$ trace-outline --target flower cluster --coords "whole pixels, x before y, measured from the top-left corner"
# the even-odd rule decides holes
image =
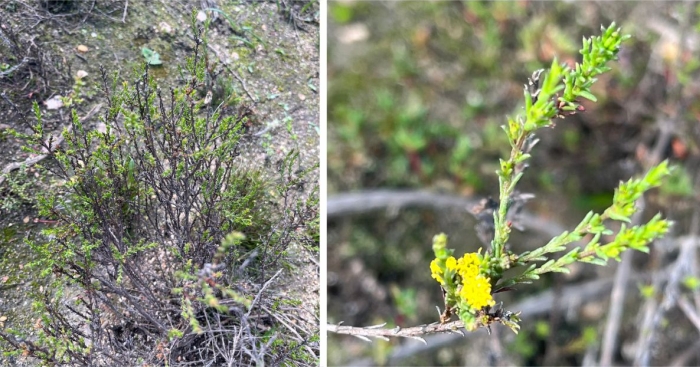
[[[493,306],[495,303],[491,295],[491,288],[490,279],[481,274],[480,269],[482,261],[481,256],[477,253],[468,253],[458,260],[451,256],[444,261],[444,268],[440,266],[440,261],[436,259],[432,261],[430,266],[432,275],[441,285],[445,286],[445,273],[454,276],[455,281],[461,288],[458,293],[461,299],[467,303],[472,311],[477,311],[487,306]]]

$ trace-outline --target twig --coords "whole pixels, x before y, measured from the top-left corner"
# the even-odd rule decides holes
[[[429,324],[412,327],[404,328],[397,326],[393,328],[384,328],[385,324],[366,327],[358,327],[338,325],[327,325],[327,330],[334,333],[352,335],[366,341],[372,341],[368,337],[380,338],[387,340],[388,337],[403,337],[415,339],[427,344],[423,337],[424,335],[440,333],[457,333],[464,337],[464,333],[460,329],[464,329],[464,323],[460,320],[441,324],[437,322]]]
[[[700,231],[700,208],[696,208],[692,214],[690,227],[689,234],[696,236]],[[696,255],[696,248],[694,245],[691,251],[691,255],[689,267],[690,276],[697,277],[698,273],[698,267]],[[700,310],[700,292],[697,288],[692,290],[695,308]],[[696,186],[700,179],[700,172],[698,172],[694,181]]]
[[[4,77],[12,73],[22,66],[26,64],[27,63],[29,59],[26,57],[24,57],[21,62],[14,66],[2,72],[0,72],[0,78]]]
[[[93,0],[93,1],[90,8],[86,13],[81,22],[81,23],[85,23],[85,22],[91,13],[94,8],[96,1],[97,0]]]
[[[656,301],[650,301],[647,313],[640,329],[640,339],[638,343],[634,364],[640,366],[648,366],[651,357],[650,353],[658,328],[662,321],[664,314],[674,306],[677,302],[679,290],[679,285],[684,277],[688,272],[690,259],[689,254],[693,252],[697,242],[697,238],[692,237],[677,240],[682,241],[679,255],[675,262],[670,266],[671,270],[663,295],[663,299],[658,307],[656,307]],[[660,284],[662,282],[660,279],[656,281]]]
[[[439,209],[452,208],[463,209],[471,215],[475,214],[468,209],[480,204],[481,199],[454,195],[442,194],[421,190],[375,190],[350,193],[345,193],[329,196],[327,202],[327,217],[331,218],[344,216],[357,215],[379,210],[395,210],[407,207],[421,207]],[[519,217],[520,223],[527,228],[535,230],[550,237],[555,237],[567,229],[549,219],[545,220],[537,216],[522,212]]]
[[[412,190],[408,191],[394,190],[377,190],[375,191],[370,191],[350,193],[346,193],[330,196],[327,202],[327,215],[329,218],[352,215],[356,215],[378,210],[393,210],[405,207],[430,207],[438,209],[449,207],[467,208],[479,204],[479,199],[459,197],[452,195],[444,195],[426,191]]]
[[[273,282],[275,278],[279,276],[283,269],[279,269],[267,282],[266,281],[252,302],[246,315],[246,318],[249,318],[253,310],[255,305],[260,299],[263,293],[268,286]]]
[[[611,293],[606,325],[602,341],[602,347],[600,365],[605,366],[612,365],[613,354],[617,344],[617,335],[622,321],[624,300],[626,295],[627,284],[630,278],[633,251],[627,251],[622,254],[622,259],[617,269],[615,276],[615,282]],[[632,222],[637,226],[640,222],[644,204],[644,199],[642,196],[638,201],[640,207],[633,217]]]
[[[688,319],[692,322],[695,327],[700,331],[700,316],[690,303],[685,297],[680,297],[677,301],[680,308],[684,313]]]
[[[52,143],[48,150],[44,147],[43,151],[47,154],[43,154],[28,158],[21,162],[14,162],[6,165],[0,173],[0,185],[5,181],[9,173],[24,166],[29,167],[43,160],[59,146],[63,141],[62,129],[58,129],[61,130],[58,134],[50,136],[48,141]],[[83,117],[79,119],[82,122],[92,117],[99,111],[103,104],[97,104]],[[68,126],[67,130],[70,131],[72,127]]]
[[[696,356],[700,347],[700,339],[686,349],[668,364],[668,366],[677,367],[687,366],[689,365],[688,361],[692,358]]]
[[[76,57],[80,59],[82,61],[86,63],[89,63],[87,59],[81,55],[76,51],[74,53]]]
[[[644,366],[650,365],[650,347],[654,344],[654,340],[658,335],[657,330],[663,316],[671,307],[678,302],[679,283],[682,277],[691,273],[692,265],[692,260],[695,256],[694,242],[686,241],[681,245],[681,253],[674,263],[672,275],[663,293],[663,299],[659,305],[656,299],[651,298],[646,301],[646,309],[644,321],[640,328],[639,338],[634,364]],[[669,116],[657,116],[657,124],[660,132],[656,144],[651,150],[646,163],[650,165],[661,161],[663,152],[669,143],[673,134],[677,129],[679,122],[678,116],[673,114]],[[691,3],[686,1],[685,14],[679,26],[678,41],[680,48],[678,55],[674,61],[674,69],[679,71],[682,66],[681,55],[685,54],[688,45],[686,44],[690,22]],[[669,92],[668,101],[675,101],[676,112],[684,110],[684,100],[682,96],[682,84],[676,81],[675,85],[669,85]],[[662,283],[657,281],[654,287]],[[606,364],[602,359],[600,364]]]
[[[234,71],[230,68],[226,58],[222,57],[219,52],[219,51],[214,48],[211,44],[208,44],[208,48],[214,52],[219,60],[221,61],[224,66],[241,84],[244,90],[249,97],[254,103],[258,102],[249,91],[247,88],[246,82]]]
[[[125,5],[122,18],[122,23],[125,23],[125,19],[127,12],[127,10],[129,2],[130,1],[126,0],[125,3]]]
[[[297,337],[299,342],[305,344],[304,347],[311,356],[314,352],[310,345],[305,345],[308,339],[304,339],[293,327],[276,313],[266,307],[262,306],[263,310],[285,326],[285,327]]]
[[[280,123],[276,123],[272,122],[273,123],[268,124],[265,128],[260,131],[253,134],[254,136],[258,137],[263,136],[263,135],[271,130],[280,126]]]
[[[588,302],[595,301],[609,293],[612,287],[613,279],[608,278],[591,281],[578,285],[564,287],[558,296],[551,290],[545,291],[535,296],[528,298],[513,306],[513,310],[521,311],[523,315],[533,318],[548,314],[555,307],[559,310],[568,312],[573,309],[577,309]],[[388,365],[400,365],[401,361],[417,354],[439,349],[458,342],[463,343],[470,339],[487,335],[486,333],[472,332],[461,336],[457,334],[440,334],[424,336],[427,344],[419,343],[408,343],[394,348],[384,361]],[[632,278],[628,280],[628,284],[634,281],[656,277],[667,280],[669,276],[667,269],[651,274],[633,274]],[[370,366],[376,363],[370,358],[350,361],[345,365]],[[560,298],[560,303],[555,306],[554,297]]]

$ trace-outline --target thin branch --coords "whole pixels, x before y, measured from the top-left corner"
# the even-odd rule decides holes
[[[216,50],[213,46],[209,44],[208,48],[214,52],[217,57],[228,71],[241,83],[242,87],[248,96],[255,104],[259,102],[256,100],[248,89],[245,81],[233,70],[229,67],[228,59],[221,55],[218,50]]]
[[[674,263],[672,275],[664,291],[664,297],[660,305],[656,299],[650,298],[647,302],[645,318],[640,329],[638,347],[635,358],[635,364],[646,366],[650,364],[650,350],[658,333],[656,332],[663,316],[677,301],[679,283],[684,275],[692,274],[692,262],[695,257],[695,245],[689,240],[682,243],[680,255]],[[663,151],[671,140],[674,131],[678,130],[679,119],[678,115],[664,116],[657,116],[657,124],[660,134],[645,163],[649,166],[662,160]],[[680,55],[685,54],[689,32],[690,18],[692,6],[690,2],[686,2],[683,16],[677,36],[680,49],[673,66],[676,72],[682,67]],[[677,111],[684,111],[684,102],[681,94],[683,87],[681,83],[669,85],[669,94],[668,101],[673,101]],[[662,283],[656,281],[654,287]],[[601,360],[601,364],[605,364],[605,360]]]
[[[421,325],[413,327],[403,328],[397,326],[393,328],[384,328],[385,324],[366,327],[358,327],[338,325],[327,325],[327,330],[334,333],[352,335],[358,337],[366,337],[362,340],[370,341],[367,337],[381,338],[384,339],[390,337],[403,337],[415,339],[427,344],[423,337],[424,335],[440,333],[456,333],[464,337],[464,333],[460,330],[464,328],[464,323],[459,320],[441,324],[437,322],[429,324]]]
[[[677,302],[679,290],[679,285],[684,277],[688,272],[690,259],[688,254],[694,251],[697,241],[695,237],[686,237],[677,241],[682,241],[680,252],[676,261],[669,266],[671,270],[668,280],[663,293],[663,299],[658,307],[656,307],[656,301],[651,301],[649,309],[645,316],[645,319],[640,328],[640,339],[638,342],[637,354],[635,357],[634,365],[645,366],[649,365],[651,348],[653,342],[657,336],[657,331],[663,319],[664,314],[674,306]],[[655,279],[659,285],[663,282],[659,279]]]
[[[612,365],[613,354],[617,344],[617,337],[622,319],[624,306],[624,300],[626,295],[627,285],[630,279],[633,253],[632,251],[626,251],[621,255],[622,259],[617,269],[615,276],[615,282],[612,290],[607,319],[602,341],[602,347],[600,365],[605,366]],[[636,225],[640,223],[644,205],[644,199],[643,197],[638,200],[640,208],[635,213],[631,221]]]
[[[469,215],[474,215],[471,209],[481,204],[482,200],[478,198],[436,193],[423,190],[373,190],[358,192],[336,194],[328,197],[327,204],[327,218],[334,218],[362,214],[374,211],[385,210],[391,211],[409,207],[417,207],[439,209],[452,208],[465,210]],[[557,236],[567,229],[550,218],[544,219],[523,211],[519,214],[518,221],[525,227],[539,232],[549,237]]]
[[[327,214],[328,218],[361,214],[377,210],[392,210],[407,207],[429,207],[440,209],[448,207],[466,208],[479,204],[479,199],[459,197],[454,195],[437,194],[432,192],[416,190],[378,190],[374,191],[368,191],[333,195],[329,195],[327,203]]]
[[[24,166],[27,167],[31,166],[43,160],[53,152],[63,141],[62,129],[59,129],[59,132],[55,135],[50,136],[48,142],[51,142],[51,146],[42,150],[47,154],[43,154],[27,158],[27,159],[21,162],[14,162],[6,165],[0,173],[0,186],[6,179],[8,174],[13,171],[19,169]],[[97,104],[84,116],[79,120],[82,122],[92,117],[99,111],[103,104]],[[71,127],[66,128],[70,131]]]
[[[125,23],[125,19],[127,12],[127,10],[129,2],[130,1],[126,0],[125,3],[125,5],[122,18],[122,23]]]
[[[680,297],[677,301],[680,308],[697,329],[700,331],[700,315],[698,315],[697,310],[695,310],[689,301],[684,297]]]
[[[577,309],[589,302],[598,301],[602,297],[610,293],[613,282],[611,278],[590,281],[579,285],[564,287],[558,295],[552,290],[545,291],[535,296],[528,298],[513,306],[513,310],[520,311],[529,318],[533,318],[545,315],[556,309],[567,312]],[[464,343],[472,338],[486,336],[488,333],[473,332],[462,335],[442,333],[424,336],[426,343],[407,343],[397,347],[386,357],[385,364],[390,365],[400,365],[403,360],[417,354],[439,349],[457,343]],[[665,270],[651,274],[634,274],[628,281],[628,285],[639,280],[648,280],[654,277],[662,279],[668,279],[670,271]],[[376,365],[372,358],[350,361],[345,365],[367,366]],[[560,302],[555,305],[554,298],[559,296]],[[327,330],[331,332],[330,325],[326,325]]]
[[[266,288],[268,288],[271,283],[279,276],[283,269],[279,269],[268,281],[264,283],[260,290],[252,302],[246,315],[246,318],[249,318],[256,304],[260,299],[262,295]]]

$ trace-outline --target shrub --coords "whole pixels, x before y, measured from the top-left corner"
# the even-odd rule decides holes
[[[38,105],[34,105],[36,120],[29,135],[16,134],[27,141],[26,149],[37,154],[49,154],[39,171],[52,182],[33,199],[40,216],[58,223],[27,239],[37,258],[30,266],[47,282],[31,294],[34,310],[41,315],[34,338],[19,330],[0,330],[0,339],[9,344],[11,354],[35,357],[47,365],[128,365],[257,364],[289,360],[307,365],[316,357],[309,345],[318,336],[310,335],[287,337],[277,329],[280,318],[269,311],[282,296],[268,297],[265,293],[281,272],[292,244],[317,246],[317,192],[304,199],[300,189],[308,173],[316,168],[300,169],[294,151],[280,161],[278,178],[244,167],[235,159],[240,153],[245,124],[254,115],[252,107],[238,101],[235,106],[215,105],[198,95],[198,90],[210,79],[205,32],[193,23],[195,49],[180,72],[184,84],[164,92],[149,75],[148,64],[134,83],[122,82],[102,70],[102,85],[106,100],[106,110],[100,119],[105,129],[89,130],[73,109],[70,126],[62,133],[63,149],[54,149],[58,139],[46,135]]]

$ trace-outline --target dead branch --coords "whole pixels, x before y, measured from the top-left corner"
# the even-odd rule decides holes
[[[474,215],[472,208],[481,204],[481,199],[447,194],[441,194],[423,190],[375,190],[369,191],[337,194],[329,196],[327,202],[327,218],[335,218],[345,216],[358,215],[374,211],[383,210],[391,211],[409,207],[424,207],[438,209],[452,208],[465,210],[470,214]],[[532,229],[551,237],[557,236],[567,229],[550,219],[543,219],[523,211],[519,216],[520,224],[527,228]]]
[[[509,308],[519,311],[528,318],[533,318],[545,315],[556,309],[565,312],[579,308],[588,302],[600,300],[600,298],[610,293],[614,279],[610,278],[592,280],[583,284],[565,287],[558,294],[552,290],[545,291],[538,295],[526,299]],[[401,361],[414,355],[445,347],[458,342],[463,343],[471,338],[486,334],[475,332],[461,334],[442,331],[436,334],[424,336],[425,343],[407,343],[395,348],[385,361],[387,365],[401,364]],[[652,274],[646,273],[640,274],[634,273],[627,281],[627,285],[643,280],[648,280],[652,278],[668,279],[671,269],[667,268]],[[373,359],[368,359],[348,361],[347,365],[368,366],[374,365]],[[335,332],[337,325],[326,325],[326,330]],[[456,326],[459,321],[455,321],[444,325]],[[559,298],[559,302],[554,302],[555,298]]]
[[[461,320],[458,320],[442,324],[438,322],[413,327],[403,328],[397,326],[393,328],[384,328],[386,323],[373,326],[363,327],[358,327],[338,325],[327,325],[327,330],[334,333],[352,335],[366,341],[371,342],[370,337],[387,340],[391,337],[403,337],[415,339],[427,344],[425,340],[422,336],[424,335],[442,333],[455,333],[464,336],[464,333],[459,329],[463,329],[464,325]]]

